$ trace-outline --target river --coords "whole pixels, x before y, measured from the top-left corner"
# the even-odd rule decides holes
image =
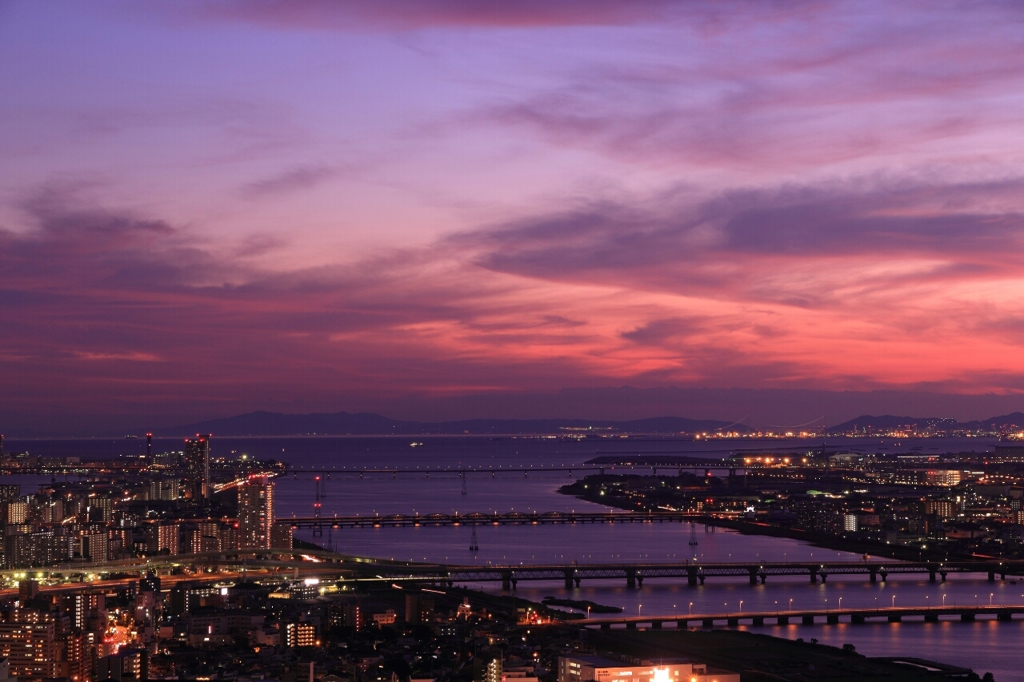
[[[521,469],[580,465],[594,456],[622,452],[656,452],[688,454],[705,459],[722,458],[740,450],[801,452],[820,445],[820,441],[715,441],[700,443],[676,440],[610,439],[574,441],[528,438],[449,437],[311,438],[213,438],[213,456],[275,457],[289,462],[297,472],[277,479],[277,517],[311,516],[315,484],[301,469],[337,469],[326,481],[322,515],[497,511],[561,511],[605,508],[556,493],[558,487],[578,477],[581,472],[523,473]],[[816,547],[794,540],[694,528],[698,545],[690,546],[690,524],[617,524],[586,526],[479,526],[479,552],[469,552],[470,527],[433,527],[326,530],[316,541],[345,553],[385,558],[454,563],[507,563],[664,561],[685,559],[703,561],[859,560],[860,556]],[[830,576],[827,583],[811,585],[805,577],[770,578],[766,585],[751,586],[746,579],[709,579],[703,587],[688,587],[684,581],[647,579],[641,589],[627,589],[623,581],[591,581],[569,591],[560,583],[519,583],[517,594],[538,602],[545,596],[567,596],[620,607],[628,614],[663,615],[840,607],[905,605],[1024,604],[1024,580],[988,582],[984,576],[951,576],[946,583],[931,583],[922,576],[890,576],[887,582],[872,584],[863,576]],[[873,656],[914,656],[971,667],[979,673],[992,672],[998,681],[1023,680],[1017,646],[1024,633],[1024,619],[1008,623],[955,621],[749,627],[745,629],[782,637],[812,639],[832,645],[853,644],[860,653]],[[894,440],[858,438],[828,440],[843,451],[930,454],[990,450],[995,441],[983,439]],[[92,440],[88,441],[8,441],[6,450],[26,449],[37,454],[80,454],[93,457],[140,453],[145,441]],[[448,469],[450,473],[384,475],[343,473],[354,469]],[[457,471],[466,468],[515,469],[507,473],[468,475],[465,495]],[[180,439],[155,441],[155,450],[181,449]],[[483,584],[474,588],[500,592],[500,584]],[[410,449],[412,440],[425,445]]]

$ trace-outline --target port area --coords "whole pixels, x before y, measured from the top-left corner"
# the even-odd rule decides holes
[[[831,682],[934,682],[953,680],[980,680],[979,676],[972,670],[911,657],[870,658],[859,654],[850,647],[839,648],[800,640],[794,641],[745,632],[688,630],[679,632],[665,631],[621,631],[609,632],[589,631],[582,635],[587,646],[599,651],[610,651],[627,659],[648,660],[688,658],[705,662],[712,666],[740,672],[742,682],[777,682],[781,680],[827,680]]]

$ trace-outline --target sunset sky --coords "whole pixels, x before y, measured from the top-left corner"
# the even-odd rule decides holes
[[[401,418],[679,415],[796,424],[833,412],[831,423],[867,411],[976,418],[1024,408],[1024,4],[1017,2],[546,0],[297,0],[49,3],[0,1],[0,428],[79,429],[85,422],[166,425],[260,409],[290,412],[375,411]]]

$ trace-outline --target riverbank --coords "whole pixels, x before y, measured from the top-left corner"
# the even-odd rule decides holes
[[[579,600],[562,598],[558,598],[551,596],[545,596],[542,601],[543,605],[565,607],[596,614],[616,614],[624,612],[621,607],[603,605],[587,600]]]
[[[801,541],[820,548],[859,554],[864,554],[904,561],[932,561],[939,562],[958,559],[965,560],[978,558],[968,552],[940,550],[903,545],[861,538],[853,538],[742,519],[729,519],[706,515],[695,521],[706,525],[731,529],[743,534],[785,538]],[[578,499],[629,512],[657,512],[657,508],[650,505],[645,505],[634,498],[623,499],[595,494],[580,494],[578,483],[561,487],[558,492]]]

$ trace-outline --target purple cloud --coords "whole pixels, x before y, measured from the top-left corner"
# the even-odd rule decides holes
[[[306,189],[319,185],[338,175],[338,169],[327,166],[320,165],[316,166],[298,166],[287,170],[276,175],[253,182],[243,187],[241,191],[243,196],[250,198],[257,198],[289,192]]]

